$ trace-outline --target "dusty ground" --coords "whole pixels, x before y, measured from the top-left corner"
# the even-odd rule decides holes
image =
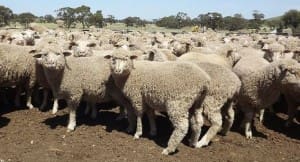
[[[35,110],[4,108],[1,105],[0,114],[0,162],[17,161],[41,161],[45,162],[68,161],[173,161],[233,161],[300,161],[300,123],[294,123],[292,127],[287,129],[283,127],[284,120],[287,116],[281,112],[274,115],[267,113],[263,125],[255,121],[256,129],[254,133],[254,139],[248,140],[242,135],[236,124],[229,134],[225,137],[218,135],[208,147],[197,149],[191,148],[186,145],[186,138],[178,148],[178,152],[171,156],[164,156],[160,153],[166,145],[172,130],[169,120],[163,117],[157,117],[158,129],[158,137],[153,138],[149,138],[148,131],[148,123],[144,119],[144,129],[145,135],[139,140],[134,140],[132,135],[126,133],[127,121],[115,121],[117,114],[117,110],[100,110],[97,119],[93,120],[86,116],[82,115],[82,109],[78,113],[78,126],[74,133],[66,133],[66,126],[68,118],[67,113],[67,109],[60,110],[56,116],[51,115],[50,111],[42,112]]]

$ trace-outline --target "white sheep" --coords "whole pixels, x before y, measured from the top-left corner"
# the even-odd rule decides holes
[[[199,137],[201,126],[202,116],[201,108],[199,109],[208,89],[210,78],[204,71],[195,65],[190,63],[172,62],[158,62],[140,61],[132,62],[137,57],[126,50],[120,49],[111,54],[104,57],[111,60],[110,66],[112,73],[112,77],[116,85],[130,101],[137,116],[137,126],[135,136],[135,138],[139,138],[142,134],[142,128],[141,119],[144,112],[146,112],[149,117],[151,130],[150,133],[155,136],[156,130],[154,118],[154,111],[166,111],[174,127],[174,130],[169,140],[167,148],[163,150],[162,154],[168,154],[173,153],[186,134],[188,130],[190,119],[192,131],[192,137],[191,141],[197,141]],[[131,124],[131,130],[134,130],[134,121],[130,115],[128,117]],[[190,78],[187,81],[186,78]]]
[[[93,111],[96,103],[100,103],[104,102],[109,101],[113,98],[125,104],[127,102],[122,100],[121,93],[117,93],[113,86],[107,87],[109,83],[110,77],[110,70],[107,61],[102,57],[84,57],[78,58],[70,57],[64,58],[72,54],[68,51],[62,51],[62,47],[56,44],[50,44],[41,50],[36,51],[35,55],[38,59],[39,64],[41,64],[45,73],[48,82],[53,92],[54,97],[61,98],[66,100],[69,108],[70,109],[68,129],[69,132],[74,130],[76,126],[76,110],[81,100],[87,101],[92,107]]]
[[[240,93],[238,99],[239,104],[239,108],[244,112],[244,120],[242,125],[245,129],[245,134],[247,138],[252,138],[251,123],[254,117],[255,112],[257,112],[271,105],[276,102],[283,88],[290,84],[294,84],[299,85],[300,79],[300,64],[294,60],[290,59],[284,59],[282,60],[276,61],[272,63],[267,66],[259,68],[254,73],[249,73],[247,77],[241,78],[242,85]]]
[[[31,103],[31,97],[34,85],[35,85],[37,80],[36,63],[35,59],[31,57],[32,56],[28,54],[31,52],[31,49],[29,48],[13,45],[5,44],[0,44],[0,83],[1,87],[6,87],[17,86],[17,92],[15,100],[15,104],[20,107],[20,101],[21,87],[24,87],[26,92],[26,102],[27,100],[26,106],[31,109],[34,107]]]

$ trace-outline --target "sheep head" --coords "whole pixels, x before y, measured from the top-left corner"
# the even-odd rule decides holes
[[[110,60],[110,67],[111,71],[114,76],[123,76],[125,77],[129,75],[132,69],[134,69],[133,62],[133,60],[137,58],[137,56],[135,55],[133,55],[127,50],[121,48],[116,50],[110,55],[110,54],[103,57]]]
[[[38,63],[40,64],[45,68],[49,70],[62,70],[64,69],[66,65],[66,61],[65,57],[71,55],[71,52],[69,51],[64,51],[61,47],[53,45],[48,45],[47,47],[39,48],[34,49],[29,52],[36,58]]]

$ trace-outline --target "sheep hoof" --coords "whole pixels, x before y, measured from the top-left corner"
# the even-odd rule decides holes
[[[29,109],[33,109],[35,107],[31,104],[27,104],[27,106]]]
[[[67,131],[67,133],[73,132],[75,130],[73,129],[68,128]]]
[[[208,145],[208,142],[205,142],[200,140],[196,145],[195,148],[201,148]]]
[[[164,149],[161,154],[164,155],[169,155],[170,151],[169,153],[168,149]]]
[[[135,141],[136,140],[140,138],[141,134],[140,133],[136,133],[134,136]]]
[[[248,132],[246,132],[246,138],[248,139],[252,139],[252,132],[250,131]]]
[[[57,110],[53,110],[52,113],[54,116],[57,112]]]

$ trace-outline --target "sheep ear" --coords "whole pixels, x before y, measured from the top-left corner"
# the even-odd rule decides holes
[[[137,56],[135,55],[131,55],[129,58],[132,60],[137,59]]]
[[[69,51],[63,51],[62,53],[65,57],[70,56],[73,54]]]
[[[95,47],[96,45],[96,43],[92,42],[94,43],[90,43],[86,46],[91,47]]]
[[[33,54],[37,52],[37,50],[35,49],[33,49],[29,51],[29,54]]]
[[[39,53],[32,56],[35,58],[41,58],[43,56],[41,55],[43,54]]]
[[[104,58],[107,59],[111,59],[112,57],[112,56],[108,54],[109,55],[105,55]]]

